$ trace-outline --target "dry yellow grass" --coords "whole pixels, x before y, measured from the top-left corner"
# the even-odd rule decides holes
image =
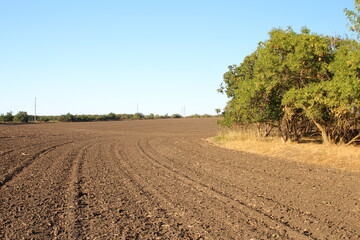
[[[210,142],[218,146],[226,148],[258,154],[291,160],[301,162],[321,165],[332,168],[355,172],[360,172],[360,147],[352,146],[343,146],[333,145],[329,146],[313,143],[284,143],[278,138],[263,138],[259,136],[259,134],[253,131],[242,131],[238,132],[231,131],[223,133],[217,137],[208,139]]]

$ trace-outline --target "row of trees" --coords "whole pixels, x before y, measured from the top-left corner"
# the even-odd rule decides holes
[[[120,120],[131,120],[152,119],[156,119],[177,118],[181,118],[183,117],[179,114],[174,114],[170,116],[166,114],[167,115],[155,115],[153,114],[145,115],[141,113],[129,114],[119,114],[111,113],[104,115],[74,115],[69,113],[65,115],[48,117],[49,118],[54,121],[71,122],[78,122],[95,121],[99,121]]]
[[[130,120],[153,119],[160,119],[179,118],[183,118],[183,116],[179,114],[174,114],[170,115],[166,114],[164,115],[152,114],[145,115],[141,113],[129,114],[118,114],[112,113],[100,115],[88,115],[90,114],[74,115],[69,113],[64,115],[56,116],[37,116],[37,121],[44,122],[54,121],[67,122],[80,122],[99,121],[103,121]],[[34,115],[28,115],[27,112],[21,111],[14,116],[12,112],[8,112],[6,115],[2,114],[0,116],[0,122],[16,122],[27,123],[34,120]],[[194,114],[196,115],[186,116],[189,118],[196,118],[213,117],[207,114],[202,115]]]
[[[32,116],[30,116],[26,113],[28,112],[20,111],[15,115],[14,116],[12,112],[9,112],[6,114],[5,115],[3,114],[0,115],[0,122],[15,122],[28,123],[30,120]]]
[[[291,29],[274,29],[269,33],[270,39],[264,42],[260,42],[255,52],[247,56],[239,66],[232,65],[224,75],[224,81],[218,92],[225,93],[230,99],[225,109],[223,125],[230,126],[236,124],[261,123],[267,126],[265,136],[272,127],[276,127],[281,137],[286,141],[297,141],[303,136],[318,131],[321,135],[324,143],[351,143],[360,139],[360,43],[355,40],[327,36],[311,33],[309,29],[304,27],[299,34]],[[348,16],[354,18],[355,11],[347,11]],[[359,31],[359,25],[354,26],[350,29]],[[358,0],[356,6],[360,7]]]

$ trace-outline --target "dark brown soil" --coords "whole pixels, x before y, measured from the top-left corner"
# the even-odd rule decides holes
[[[217,128],[215,119],[175,119],[167,120],[81,123],[67,123],[20,125],[0,125],[0,239],[360,239],[360,175],[352,173],[223,149],[209,145],[204,139],[216,134]]]

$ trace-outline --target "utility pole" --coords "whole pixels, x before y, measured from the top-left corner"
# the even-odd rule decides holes
[[[140,112],[138,111],[139,105],[139,103],[137,103],[137,104],[137,109],[136,113]]]
[[[181,110],[181,113],[184,118],[186,114],[186,108],[184,105]]]
[[[36,122],[36,96],[35,98],[35,111],[34,118],[34,122]]]

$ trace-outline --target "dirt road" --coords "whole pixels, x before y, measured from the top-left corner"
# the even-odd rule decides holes
[[[174,119],[162,120],[81,123],[65,123],[0,126],[0,239],[360,239],[360,174],[350,173],[224,149],[212,146],[203,139],[216,135],[217,127],[214,119]]]

